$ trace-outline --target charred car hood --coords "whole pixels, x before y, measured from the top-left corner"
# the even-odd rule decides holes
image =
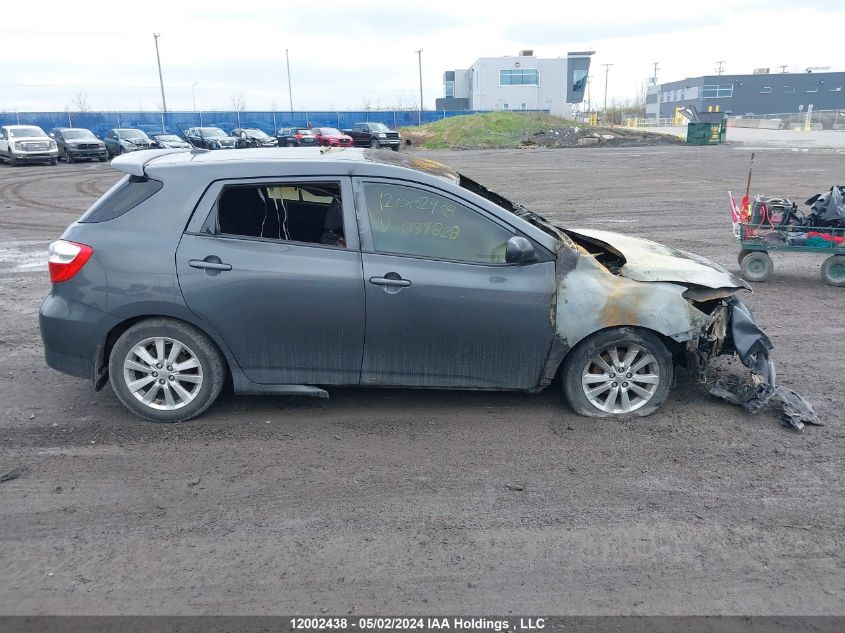
[[[700,256],[676,249],[648,240],[606,231],[590,229],[572,229],[568,228],[564,231],[572,236],[611,250],[626,260],[619,273],[623,276],[636,281],[647,282],[670,282],[713,289],[751,289],[747,283],[718,264]]]

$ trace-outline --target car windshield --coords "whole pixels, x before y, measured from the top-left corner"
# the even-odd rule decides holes
[[[162,134],[154,136],[158,141],[172,142],[179,142],[182,140],[178,136],[171,134]]]
[[[119,138],[126,139],[146,139],[147,135],[143,131],[136,129],[122,129],[117,131]]]
[[[321,134],[334,136],[335,135],[339,136],[342,134],[341,133],[338,129],[334,128],[320,128],[320,130]]]
[[[253,137],[260,138],[269,138],[269,136],[261,130],[257,129],[248,129],[244,130],[247,134]]]
[[[28,127],[10,128],[9,133],[10,137],[14,138],[16,137],[20,138],[27,137],[41,137],[46,135],[41,128],[33,126],[26,126]]]
[[[222,137],[226,137],[227,135],[222,129],[214,127],[204,127],[198,129],[198,132],[202,134],[206,138]]]
[[[370,123],[369,126],[371,130],[372,131],[381,132],[385,132],[389,131],[389,128],[383,124],[379,123]]]
[[[67,130],[63,130],[62,133],[65,139],[96,139],[96,137],[91,131],[83,129],[71,129]]]

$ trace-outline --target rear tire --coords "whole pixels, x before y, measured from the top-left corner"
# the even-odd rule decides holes
[[[293,141],[287,141],[287,144],[286,142],[287,147],[296,147],[296,143]]]
[[[655,333],[635,328],[621,327],[598,332],[577,344],[565,357],[561,374],[561,382],[565,397],[574,411],[581,415],[593,417],[617,417],[629,415],[646,416],[657,410],[667,398],[673,379],[674,368],[671,354],[661,339]]]
[[[770,256],[765,251],[752,251],[745,255],[740,262],[741,273],[743,278],[752,282],[764,282],[769,279],[773,271],[773,262]]]
[[[821,267],[821,275],[825,284],[838,287],[845,287],[845,255],[834,255],[827,258],[823,263]]]
[[[181,321],[157,318],[138,322],[122,334],[113,347],[109,359],[109,375],[113,391],[123,405],[138,416],[153,422],[170,423],[188,420],[204,412],[217,398],[225,381],[226,371],[223,356],[213,342],[201,331]]]

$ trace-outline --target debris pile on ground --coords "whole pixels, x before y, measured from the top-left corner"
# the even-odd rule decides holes
[[[783,406],[781,420],[783,426],[797,430],[803,430],[805,424],[823,425],[810,402],[794,391],[778,384],[776,370],[770,353],[773,347],[771,341],[758,325],[752,311],[735,297],[725,299],[730,309],[730,328],[733,345],[741,362],[752,371],[749,381],[740,385],[718,379],[708,393],[713,396],[743,407],[751,413],[756,413],[770,400],[780,400]]]
[[[575,125],[553,128],[536,132],[530,137],[523,138],[520,142],[521,147],[537,147],[558,148],[604,146],[648,146],[669,144],[673,145],[682,144],[683,140],[677,137],[660,133],[648,132],[630,128],[604,128]]]

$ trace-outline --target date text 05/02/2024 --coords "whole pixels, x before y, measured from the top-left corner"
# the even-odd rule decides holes
[[[521,617],[514,622],[502,619],[463,617],[360,617],[356,618],[340,617],[295,617],[290,620],[291,630],[346,630],[350,629],[395,631],[406,630],[422,630],[493,631],[497,633],[512,630],[538,631],[545,628],[546,619],[535,617]]]

